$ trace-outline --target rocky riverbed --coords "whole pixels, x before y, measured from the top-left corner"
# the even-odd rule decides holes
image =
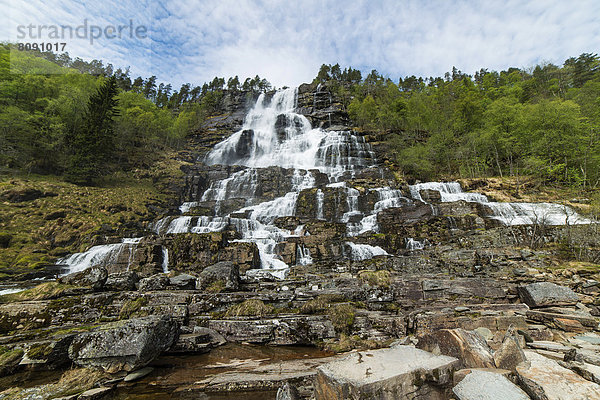
[[[600,399],[599,261],[600,243],[596,224],[566,205],[493,201],[500,197],[490,181],[407,184],[385,165],[376,136],[352,131],[342,106],[325,87],[302,85],[298,90],[256,98],[227,97],[222,115],[208,122],[182,154],[188,161],[172,207],[130,238],[108,237],[85,252],[67,256],[58,263],[63,276],[20,291],[13,285],[0,298],[0,399],[157,399],[161,398],[396,399]]]

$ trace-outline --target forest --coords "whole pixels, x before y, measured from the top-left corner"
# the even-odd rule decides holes
[[[439,179],[440,177],[535,176],[545,183],[595,189],[600,183],[600,58],[595,54],[585,53],[566,60],[561,67],[548,63],[525,69],[512,68],[499,72],[482,69],[471,76],[454,68],[443,77],[423,77],[409,76],[395,82],[373,70],[363,79],[351,69],[340,70],[339,65],[322,65],[315,82],[330,82],[345,103],[352,119],[360,129],[385,135],[391,158],[409,178],[425,180]]]
[[[259,92],[272,89],[269,82],[257,76],[241,83],[237,76],[229,79],[217,78],[199,87],[184,83],[179,90],[173,90],[170,84],[158,83],[156,77],[130,79],[129,69],[123,70],[97,60],[88,62],[78,58],[73,59],[66,53],[56,55],[50,52],[12,51],[10,44],[0,45],[0,170],[16,172],[62,175],[72,182],[84,184],[98,184],[100,178],[113,172],[148,166],[161,149],[179,148],[187,136],[209,115],[214,113],[225,90],[234,91]]]
[[[545,63],[525,69],[513,68],[498,72],[481,69],[472,76],[454,68],[442,77],[426,77],[406,76],[395,81],[373,70],[364,77],[359,70],[323,64],[313,82],[327,84],[343,103],[358,130],[385,138],[390,158],[409,179],[431,180],[446,177],[535,176],[545,183],[583,188],[596,188],[600,183],[600,59],[596,54],[585,53],[566,60],[562,66]],[[265,92],[272,90],[271,84],[258,76],[241,81],[237,76],[227,79],[217,77],[199,87],[186,83],[175,91],[170,84],[157,83],[157,77],[131,79],[129,71],[95,60],[89,62],[63,54],[10,51],[10,44],[0,46],[0,168],[7,170],[62,175],[74,182],[91,184],[103,174],[148,165],[157,149],[179,148],[189,134],[208,116],[217,111],[220,100],[226,91]],[[111,138],[94,149],[95,171],[79,172],[76,167],[82,156],[74,148],[82,145],[81,135],[89,132],[95,101],[102,103],[97,94],[112,81],[114,101],[109,134],[95,133]]]

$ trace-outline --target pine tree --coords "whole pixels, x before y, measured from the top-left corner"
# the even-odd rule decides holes
[[[69,163],[66,173],[67,180],[77,184],[93,184],[96,179],[101,176],[113,153],[114,136],[113,125],[113,118],[118,115],[116,95],[119,93],[116,79],[113,75],[90,98],[82,129],[74,133],[70,139],[68,145],[70,149]]]

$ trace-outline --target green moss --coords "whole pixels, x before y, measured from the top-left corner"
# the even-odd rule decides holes
[[[253,316],[260,316],[260,317],[272,314],[274,313],[274,309],[272,306],[264,304],[264,302],[260,300],[254,299],[249,299],[239,304],[233,305],[229,307],[225,314],[226,317]]]
[[[12,240],[12,235],[8,233],[0,233],[0,248],[8,248],[10,244],[11,238]]]
[[[46,359],[52,353],[53,347],[48,344],[40,343],[38,344],[34,344],[30,346],[27,352],[27,356],[29,359],[42,360]]]
[[[135,314],[139,314],[140,309],[148,303],[148,299],[145,297],[139,297],[134,300],[127,300],[123,305],[119,313],[119,319],[121,320],[129,318]]]
[[[7,350],[1,353],[0,354],[0,369],[3,367],[7,366],[14,365],[19,362],[19,361],[22,357],[24,353],[25,352],[21,349],[15,349],[11,350]]]
[[[391,344],[392,340],[382,341],[363,339],[357,335],[349,335],[342,333],[339,339],[330,340],[324,344],[324,350],[336,353],[348,352],[355,349],[360,350],[368,350],[387,347]]]
[[[354,307],[349,304],[338,304],[330,307],[327,313],[335,329],[339,332],[348,332],[353,324],[355,319],[355,312]]]

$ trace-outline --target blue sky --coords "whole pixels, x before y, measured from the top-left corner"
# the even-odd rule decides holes
[[[263,76],[277,86],[291,86],[310,81],[323,63],[337,63],[367,72],[373,68],[395,80],[402,75],[441,76],[453,66],[471,74],[482,67],[499,70],[511,67],[529,67],[541,62],[560,64],[567,58],[585,52],[600,53],[600,0],[542,1],[509,0],[465,1],[438,0],[420,1],[353,0],[251,1],[199,1],[187,0],[155,1],[0,0],[0,8],[9,21],[0,25],[0,40],[17,40],[18,25],[82,25],[84,20],[103,29],[110,25],[129,24],[148,27],[149,33],[146,38],[126,37],[111,39],[103,37],[90,44],[89,39],[65,39],[66,49],[72,57],[95,58],[123,67],[130,66],[133,76],[157,76],[159,81],[171,82],[176,86],[186,82],[201,84],[216,76]],[[26,37],[18,41],[35,41]]]

